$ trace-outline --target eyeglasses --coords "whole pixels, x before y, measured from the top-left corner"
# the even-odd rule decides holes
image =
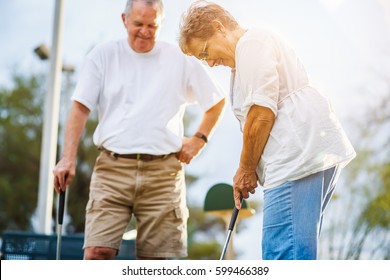
[[[198,56],[199,58],[202,62],[202,63],[207,65],[208,56],[209,56],[208,52],[206,48],[207,48],[208,41],[206,41],[203,49],[202,52],[200,52]]]

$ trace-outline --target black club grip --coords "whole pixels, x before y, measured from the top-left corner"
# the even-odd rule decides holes
[[[239,209],[238,209],[235,207],[234,207],[232,215],[229,226],[228,230],[233,230],[235,224],[239,213]],[[243,198],[241,198],[241,207],[243,203]]]
[[[61,191],[60,194],[59,198],[59,202],[58,219],[58,224],[62,225],[63,221],[64,212],[65,204],[65,191]]]

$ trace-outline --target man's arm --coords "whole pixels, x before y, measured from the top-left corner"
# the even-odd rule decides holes
[[[64,149],[62,154],[61,159],[57,164],[53,170],[54,178],[54,186],[57,193],[59,193],[61,188],[63,192],[70,185],[75,175],[76,165],[76,160],[78,147],[81,137],[83,131],[85,127],[90,111],[87,107],[76,101],[74,101],[67,121],[65,133],[64,145]]]
[[[182,149],[179,153],[178,158],[181,162],[190,163],[192,159],[196,157],[206,145],[206,141],[204,140],[210,139],[218,123],[222,116],[223,112],[225,108],[225,98],[219,102],[205,112],[202,120],[198,128],[197,132],[198,132],[207,138],[203,139],[195,135],[189,138],[184,137]]]
[[[256,169],[268,139],[275,120],[275,115],[269,108],[256,105],[253,105],[249,110],[243,133],[243,145],[241,154],[239,167],[233,179],[234,195],[235,204],[238,209],[241,207],[241,197],[245,198],[249,198],[249,192],[254,193],[254,190],[257,186],[257,180]]]

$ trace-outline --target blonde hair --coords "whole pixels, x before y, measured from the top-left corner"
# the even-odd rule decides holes
[[[239,26],[237,22],[229,12],[219,5],[211,2],[201,0],[193,3],[182,16],[179,32],[179,45],[182,51],[187,54],[190,54],[188,47],[191,40],[196,39],[206,40],[213,36],[216,30],[211,23],[215,20],[220,21],[226,29],[233,31]]]

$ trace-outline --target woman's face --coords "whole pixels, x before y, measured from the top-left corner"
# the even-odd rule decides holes
[[[235,46],[225,38],[227,37],[218,31],[214,35],[207,40],[195,39],[191,40],[189,48],[191,54],[200,60],[204,61],[206,63],[211,67],[217,66],[221,65],[233,68],[235,67]]]

